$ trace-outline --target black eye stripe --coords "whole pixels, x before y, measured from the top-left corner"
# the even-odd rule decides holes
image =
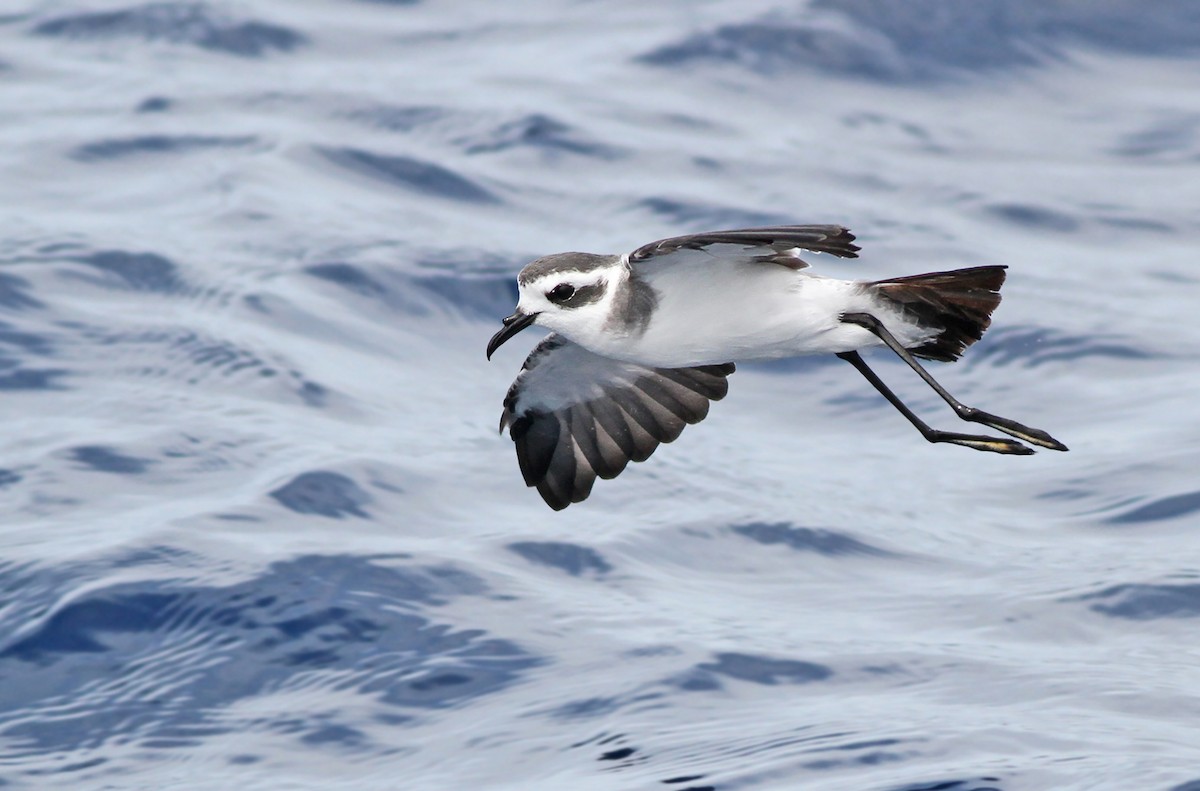
[[[595,284],[579,286],[578,288],[566,283],[560,283],[546,293],[547,300],[564,308],[576,308],[599,301],[605,292],[606,281],[601,280]]]

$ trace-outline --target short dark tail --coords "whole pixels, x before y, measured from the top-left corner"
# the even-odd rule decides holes
[[[936,338],[910,350],[915,356],[940,361],[955,361],[968,346],[979,340],[991,321],[991,314],[1001,301],[999,291],[1005,279],[1005,266],[982,266],[957,270],[900,277],[873,282],[880,293],[897,303],[922,325],[943,330]]]

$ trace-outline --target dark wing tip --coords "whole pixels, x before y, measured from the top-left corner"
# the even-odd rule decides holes
[[[857,237],[847,228],[842,226],[833,226],[839,230],[830,240],[837,248],[836,250],[830,250],[830,252],[841,257],[850,258],[858,258],[858,252],[863,248],[855,243]]]
[[[857,258],[861,247],[854,243],[857,237],[845,226],[837,225],[813,225],[809,226],[783,226],[776,230],[784,233],[783,242],[792,241],[786,237],[794,232],[798,238],[794,240],[796,246],[845,258]],[[811,241],[804,241],[809,236],[813,237]]]

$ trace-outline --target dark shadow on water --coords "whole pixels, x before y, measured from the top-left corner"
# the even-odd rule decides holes
[[[173,102],[169,98],[160,96],[152,96],[145,99],[139,103],[136,109],[137,113],[150,113],[165,112],[173,107]]]
[[[401,155],[385,155],[352,148],[339,148],[317,147],[316,151],[333,163],[345,168],[388,184],[430,196],[469,203],[483,204],[498,203],[498,198],[485,188],[445,167],[431,162]]]
[[[45,390],[66,390],[66,386],[57,381],[70,373],[64,368],[25,368],[26,356],[53,357],[55,346],[49,337],[24,331],[9,323],[0,321],[0,391]],[[3,282],[0,280],[0,305],[4,305],[3,292]],[[20,309],[31,305],[22,303],[15,307]]]
[[[692,783],[696,781],[703,780],[705,776],[701,775],[683,775],[662,780],[661,783],[667,785],[679,785],[685,783]],[[717,787],[709,785],[697,786],[699,785],[689,785],[685,787],[676,789],[675,791],[717,791]]]
[[[588,573],[603,575],[613,570],[611,566],[600,553],[589,547],[563,542],[546,542],[524,541],[507,544],[508,550],[535,564],[556,568],[572,576],[578,577]]]
[[[305,267],[304,272],[308,275],[336,285],[356,296],[376,301],[390,309],[406,316],[428,317],[434,314],[434,308],[411,276],[397,274],[385,271],[370,271],[362,266],[345,262],[324,262]]]
[[[623,733],[609,733],[603,732],[587,739],[570,744],[570,749],[577,750],[582,749],[588,751],[601,766],[604,772],[619,772],[632,768],[645,765],[655,760],[639,747],[630,744],[630,735]],[[689,785],[705,778],[705,774],[690,773],[679,775],[673,775],[658,782],[670,787],[671,791],[716,791],[715,787],[710,785]]]
[[[724,64],[772,77],[805,68],[874,81],[898,83],[925,83],[1062,62],[1079,45],[1152,56],[1182,55],[1200,51],[1200,12],[1191,0],[1168,0],[1155,6],[1155,14],[1147,14],[1141,0],[1112,0],[1102,3],[1031,3],[1024,0],[911,0],[902,4],[889,0],[815,0],[806,14],[787,17],[769,14],[751,22],[730,24],[692,35],[642,55],[638,60],[655,66],[684,69],[701,62]]]
[[[1177,230],[1174,226],[1160,220],[1141,217],[1115,216],[1095,216],[1096,222],[1123,231],[1142,233],[1171,234]],[[1147,272],[1148,276],[1155,273]],[[1173,272],[1167,275],[1172,276]]]
[[[895,557],[893,553],[871,546],[843,533],[816,528],[799,527],[788,523],[748,523],[740,525],[734,525],[730,529],[735,533],[767,546],[782,545],[794,550],[816,553],[827,556],[856,555],[868,555],[886,557]]]
[[[134,290],[165,294],[181,293],[185,286],[176,264],[163,256],[153,253],[137,253],[120,250],[104,250],[83,257],[72,259],[114,277],[121,286]]]
[[[70,454],[73,461],[77,462],[94,471],[110,473],[136,475],[146,473],[153,460],[125,455],[110,446],[80,446],[71,449]]]
[[[1065,233],[1077,231],[1081,224],[1079,220],[1064,213],[1049,208],[1024,204],[1005,203],[986,206],[985,211],[994,217],[1023,229],[1034,232],[1043,231]]]
[[[346,113],[345,117],[351,120],[389,131],[402,132],[410,132],[418,128],[450,118],[451,112],[438,106],[409,106],[379,105],[359,109]]]
[[[301,742],[308,745],[319,746],[330,744],[335,744],[342,747],[365,746],[370,741],[364,732],[349,726],[338,724],[331,724],[317,727],[301,736]]]
[[[790,684],[799,684],[825,680],[833,675],[832,669],[823,665],[802,661],[786,659],[776,659],[748,654],[728,652],[716,654],[714,662],[697,664],[696,670],[763,685]]]
[[[1200,617],[1200,583],[1187,584],[1125,584],[1113,586],[1094,593],[1071,598],[1065,601],[1077,601],[1092,602],[1090,610],[1112,617],[1140,621],[1153,620],[1163,618],[1189,618]]]
[[[606,751],[599,756],[598,760],[603,761],[621,761],[635,756],[638,752],[636,748],[628,747],[623,747]]]
[[[1109,152],[1115,155],[1129,158],[1159,161],[1177,161],[1182,162],[1194,160],[1200,150],[1200,114],[1180,111],[1166,111],[1139,130],[1124,135]]]
[[[567,702],[556,706],[549,713],[552,717],[566,720],[606,716],[619,710],[626,702],[618,697],[592,697]]]
[[[317,515],[337,519],[349,516],[369,519],[370,515],[362,509],[373,501],[371,496],[350,478],[339,473],[318,470],[302,473],[284,485],[270,492],[270,496],[283,506],[296,513]]]
[[[1002,791],[999,778],[993,777],[983,777],[975,779],[966,779],[933,781],[889,787],[886,791]]]
[[[92,162],[112,160],[147,154],[183,154],[220,148],[238,148],[253,144],[257,139],[252,136],[230,137],[226,136],[185,135],[147,135],[132,137],[102,140],[81,145],[72,150],[70,156],[77,161]]]
[[[682,70],[699,63],[723,64],[749,70],[760,75],[774,77],[806,67],[873,80],[900,80],[907,76],[903,63],[897,63],[877,37],[871,37],[867,45],[838,30],[794,23],[790,24],[765,21],[725,25],[655,49],[639,57],[639,61],[651,65]]]
[[[67,390],[67,386],[58,381],[70,373],[67,369],[26,369],[4,370],[6,366],[0,362],[0,391],[48,390]]]
[[[384,286],[361,268],[352,264],[341,262],[330,262],[311,265],[303,270],[308,274],[319,279],[334,283],[358,295],[369,297],[378,297],[385,294],[386,290]]]
[[[13,347],[21,352],[39,356],[49,356],[53,351],[53,346],[50,340],[44,336],[22,331],[7,322],[0,321],[0,345]]]
[[[44,303],[29,295],[31,287],[28,281],[16,275],[0,272],[0,306],[10,310],[18,310],[44,308]]]
[[[586,748],[595,754],[595,760],[605,764],[605,771],[619,770],[643,763],[646,759],[639,748],[628,745],[628,734],[618,733],[614,734],[602,733],[585,740],[571,744],[570,749],[577,749]]]
[[[949,149],[937,141],[939,135],[929,126],[886,112],[861,110],[849,113],[842,117],[842,123],[847,129],[866,131],[886,135],[891,139],[933,154],[941,155],[949,153]],[[881,187],[891,183],[879,179],[873,183]]]
[[[1200,510],[1200,491],[1190,492],[1153,499],[1109,518],[1105,521],[1111,524],[1138,524],[1177,518],[1193,514]]]
[[[535,113],[506,122],[482,134],[465,137],[455,141],[469,154],[497,153],[517,149],[534,149],[548,154],[563,153],[608,160],[621,156],[622,151],[616,147],[590,141],[569,125],[547,115]]]
[[[150,631],[161,627],[170,613],[168,607],[176,602],[176,597],[165,595],[139,594],[120,597],[117,601],[91,599],[75,602],[60,610],[43,624],[36,637],[20,641],[0,652],[0,661],[10,657],[25,661],[37,662],[53,654],[99,653],[109,650],[97,637],[102,634]]]
[[[246,57],[259,57],[270,53],[291,51],[308,41],[300,33],[279,25],[253,21],[239,22],[223,18],[221,14],[205,3],[174,3],[160,2],[111,11],[85,12],[63,15],[40,22],[32,29],[35,35],[71,39],[104,39],[136,37],[148,41],[160,41],[192,45],[211,51]]]
[[[344,114],[346,118],[384,130],[405,133],[437,124],[448,130],[460,130],[452,135],[448,132],[449,142],[468,155],[493,154],[519,150],[536,151],[546,156],[573,155],[604,160],[617,159],[625,153],[622,149],[592,140],[570,125],[549,115],[537,113],[520,116],[478,131],[473,128],[480,126],[479,120],[448,108],[432,105],[376,105],[353,110]]]

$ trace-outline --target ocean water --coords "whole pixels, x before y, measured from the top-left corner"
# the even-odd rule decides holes
[[[1118,0],[737,0],[474,2],[8,0],[0,13],[0,775],[4,789],[792,789],[916,791],[1200,789],[1200,40],[1200,13],[1193,2]],[[773,222],[843,222],[860,236],[860,260],[815,259],[825,274],[866,279],[987,263],[1012,267],[992,330],[961,362],[934,372],[962,400],[1050,431],[1072,451],[1008,458],[925,442],[849,367],[833,358],[741,367],[705,422],[560,514],[523,486],[509,439],[495,434],[502,396],[537,334],[527,331],[486,363],[483,346],[512,306],[518,267],[549,251],[617,252],[682,232]],[[876,370],[935,427],[963,426],[903,365],[874,353]]]

